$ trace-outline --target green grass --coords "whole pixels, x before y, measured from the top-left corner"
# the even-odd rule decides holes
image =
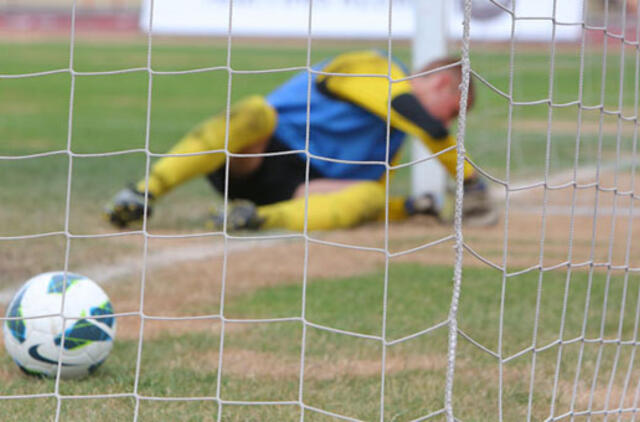
[[[145,144],[148,80],[147,71],[126,74],[76,77],[73,103],[72,138],[68,140],[69,106],[71,79],[68,73],[37,77],[0,80],[0,89],[3,94],[0,109],[0,155],[15,156],[65,150],[69,140],[73,153],[90,154],[144,148]],[[29,232],[63,230],[68,162],[66,154],[38,159],[0,162],[0,179],[7,180],[8,223],[0,227],[0,233],[7,235]],[[183,135],[201,121],[224,109],[227,99],[228,72],[222,70],[184,75],[158,75],[153,78],[151,117],[149,146],[153,152],[164,153]],[[73,162],[72,207],[72,232],[95,232],[95,216],[100,214],[104,203],[117,189],[144,176],[146,161],[143,153],[96,158],[75,158]],[[74,70],[84,72],[132,68],[146,66],[146,47],[142,44],[121,46],[79,43],[74,50]],[[68,45],[57,44],[5,44],[0,46],[7,53],[0,72],[10,74],[44,71],[68,67]],[[167,45],[153,47],[153,65],[155,70],[170,71],[225,65],[227,48],[220,45]],[[302,66],[306,64],[306,49],[299,47],[265,48],[236,46],[232,58],[232,68],[242,70]],[[183,204],[182,210],[200,210],[196,222],[184,217],[186,213],[159,212],[151,228],[170,225],[182,229],[202,229],[202,217],[209,207],[202,204],[202,196],[214,198],[208,185],[199,179],[176,193],[171,202]],[[292,76],[294,72],[251,75],[233,75],[232,101],[253,94],[266,94]],[[25,195],[45,197],[39,202],[43,213],[49,215],[47,221],[34,227],[22,220],[19,209]],[[313,61],[337,54],[345,49],[320,46],[313,49]],[[408,56],[407,48],[400,48],[395,52],[406,61]],[[30,193],[23,192],[22,186],[31,186]],[[403,175],[398,185],[407,178]]]
[[[304,399],[308,405],[366,420],[379,419],[381,345],[377,340],[362,339],[309,327],[306,333]],[[297,401],[299,385],[298,366],[302,342],[302,324],[296,321],[264,324],[228,324],[220,394],[224,400]],[[138,392],[145,397],[216,397],[219,342],[217,331],[195,331],[184,334],[172,334],[172,327],[190,322],[146,321],[164,327],[164,333],[144,341]],[[409,420],[443,407],[443,384],[446,371],[447,327],[389,347],[385,412],[388,420]],[[390,271],[386,337],[391,341],[420,331],[446,319],[451,295],[451,268],[394,263]],[[382,336],[382,311],[383,273],[372,273],[350,278],[310,280],[307,290],[306,320],[330,327],[375,336]],[[461,338],[457,361],[456,407],[462,420],[496,420],[498,390],[497,361]],[[483,346],[498,352],[501,274],[491,269],[466,269],[460,307],[460,328]],[[532,272],[507,280],[504,306],[503,354],[505,358],[529,347],[532,342],[539,273]],[[137,340],[118,340],[108,361],[94,376],[78,381],[61,381],[61,395],[133,393]],[[227,302],[225,315],[230,318],[264,318],[301,316],[302,286],[298,283],[260,289]],[[559,337],[566,272],[547,272],[542,278],[537,346],[545,346]],[[532,355],[528,353],[504,365],[504,420],[520,420],[526,415]],[[85,414],[98,421],[132,417],[135,402],[129,398],[112,399],[65,400],[62,409],[63,420],[83,420]],[[171,420],[182,412],[194,420],[215,420],[216,402],[157,402],[144,400],[139,408],[144,420]],[[558,346],[538,354],[534,393],[534,419],[542,419],[549,407]],[[580,336],[588,284],[588,272],[573,273],[569,286],[564,340]],[[55,382],[25,377],[6,356],[0,362],[0,373],[4,374],[2,395],[52,393]],[[295,406],[223,406],[223,420],[297,420],[300,410]],[[605,273],[596,273],[593,277],[586,328],[586,338],[599,338],[605,291]],[[567,410],[576,369],[579,343],[565,346],[559,377],[562,388],[555,405],[559,412]],[[604,338],[617,338],[624,274],[613,274],[604,321]],[[35,399],[5,401],[2,406],[18,417],[3,420],[47,420],[55,406],[55,400],[39,399],[43,406],[33,406]],[[633,321],[640,278],[629,278],[621,338],[628,341],[634,337]],[[604,357],[597,380],[594,410],[602,407],[616,344],[603,345]],[[581,368],[580,393],[591,385],[599,344],[586,344]],[[629,359],[630,347],[622,347],[615,379],[622,385]],[[243,360],[227,361],[238,353],[248,356]],[[466,403],[475,396],[473,407]],[[578,409],[586,404],[580,399]]]
[[[545,272],[540,285],[537,271],[507,279],[501,332],[501,274],[489,269],[465,268],[459,318],[460,330],[488,348],[508,358],[532,345],[539,285],[538,347],[558,339],[563,309],[567,309],[563,339],[580,337],[589,281],[587,272],[573,272],[564,307],[566,271]],[[375,340],[350,337],[310,327],[306,328],[304,400],[308,405],[367,420],[379,419],[381,344]],[[266,324],[227,324],[223,370],[220,396],[226,400],[297,400],[303,327],[299,321]],[[70,149],[76,154],[92,154],[144,147],[149,75],[142,71],[116,75],[76,76]],[[138,393],[147,397],[215,396],[218,377],[219,325],[191,327],[190,322],[146,321]],[[18,156],[67,149],[71,79],[67,73],[29,78],[0,79],[0,155]],[[66,154],[0,162],[2,194],[0,237],[64,230],[69,160]],[[388,348],[385,405],[386,420],[411,420],[443,407],[448,329],[444,328]],[[149,139],[151,151],[162,153],[198,122],[225,108],[229,74],[219,70],[186,75],[154,75]],[[394,264],[390,266],[385,338],[395,341],[446,320],[451,299],[452,268],[447,267]],[[307,288],[305,316],[312,323],[373,336],[382,336],[384,273],[379,272],[347,278],[312,280]],[[73,234],[96,234],[113,230],[97,220],[105,201],[120,187],[142,176],[146,165],[144,153],[73,159],[69,227]],[[460,337],[457,356],[455,401],[456,415],[465,422],[498,420],[498,361]],[[477,83],[477,103],[468,120],[467,147],[475,161],[500,178],[506,174],[508,100]],[[605,338],[633,339],[638,277],[630,276],[622,327],[618,327],[625,274],[612,271],[606,313],[604,309],[606,273],[594,273],[585,330],[587,338],[600,338],[601,322]],[[548,106],[515,106],[510,166],[513,179],[543,175],[546,155]],[[91,378],[60,383],[61,395],[130,394],[134,391],[137,339],[120,337],[107,363]],[[204,180],[197,180],[174,192],[158,207],[149,227],[150,232],[179,233],[204,230],[201,220],[214,196]],[[257,289],[225,302],[227,318],[269,318],[300,317],[302,310],[302,285],[293,282],[275,287]],[[54,43],[0,44],[2,75],[67,68],[69,61],[68,44]],[[74,51],[74,69],[80,73],[147,66],[146,44],[78,43]],[[178,42],[154,42],[152,67],[161,72],[226,65],[225,45]],[[518,50],[515,65],[513,99],[517,101],[535,101],[549,96],[549,53],[542,48]],[[237,70],[301,66],[306,63],[306,49],[296,46],[254,46],[235,44],[230,64]],[[530,352],[503,365],[503,420],[523,420],[526,416],[532,360]],[[214,421],[219,410],[215,401],[142,401],[139,408],[140,421]],[[60,410],[64,421],[132,419],[136,406],[135,399],[127,398],[63,400]],[[550,169],[558,172],[574,165],[577,107],[553,109]],[[549,413],[558,346],[537,353],[533,399],[533,420],[543,420]],[[2,421],[51,420],[58,406],[55,397],[0,401]],[[556,56],[553,102],[562,103],[577,99],[579,57],[562,47]],[[25,378],[4,354],[0,359],[0,395],[54,393],[54,381]],[[509,55],[496,49],[472,49],[472,67],[505,93],[509,88]],[[222,420],[300,420],[298,406],[222,406]],[[563,346],[556,415],[568,410],[581,342]],[[266,94],[293,73],[269,73],[257,75],[233,75],[232,100],[251,94]],[[579,165],[595,165],[598,154],[600,111],[584,111]],[[5,243],[9,248],[33,251],[32,261],[64,261],[65,243],[61,236],[52,246],[44,238]],[[601,57],[591,50],[585,58],[583,103],[592,106],[600,103]],[[609,52],[603,103],[611,110],[618,108],[620,52]],[[592,408],[602,409],[617,345],[606,344]],[[578,393],[589,391],[600,344],[586,343]],[[604,163],[616,160],[616,116],[607,116],[601,144]],[[623,109],[633,115],[634,59],[629,54],[625,61]],[[622,386],[632,349],[622,346],[613,385]],[[3,273],[24,274],[14,258],[22,255],[9,250],[0,266]],[[316,61],[354,46],[334,47],[314,44],[312,59]],[[619,148],[623,156],[631,150],[631,124],[625,122]],[[393,192],[408,192],[408,171],[400,171],[394,181]],[[400,45],[394,52],[408,62],[409,49]],[[199,314],[219,312],[219,305],[193,310]],[[120,318],[120,325],[138,327],[136,318]],[[307,410],[305,420],[330,420]],[[72,254],[83,248],[81,239],[73,239]],[[579,396],[578,408],[584,410],[587,397]],[[154,324],[165,333],[151,335]],[[115,245],[128,253],[139,249]],[[96,260],[111,262],[112,255]],[[174,330],[175,323],[188,329]]]
[[[504,176],[506,169],[508,99],[477,83],[478,91],[477,111],[472,111],[469,116],[467,143],[471,155],[477,163],[500,177]],[[634,116],[634,93],[637,89],[635,81],[635,54],[628,49],[622,66],[624,70],[622,94],[620,89],[621,64],[619,52],[610,52],[606,58],[605,76],[603,85],[602,57],[601,48],[587,49],[585,54],[582,90],[582,101],[585,106],[603,105],[609,110],[618,110],[621,93],[622,107],[626,116]],[[543,105],[513,106],[512,155],[509,164],[513,177],[541,177],[544,173],[547,138],[547,123],[549,119],[549,106]],[[548,49],[517,49],[514,57],[513,102],[529,102],[549,98],[550,53]],[[550,170],[554,171],[565,170],[573,165],[576,152],[578,106],[553,108],[551,119],[551,141]],[[579,48],[561,49],[556,52],[552,98],[554,103],[561,104],[576,101],[579,95],[580,69]],[[472,51],[472,68],[505,93],[509,94],[509,55],[496,49],[487,51],[480,48]],[[582,111],[583,121],[580,144],[579,165],[596,165],[598,157],[598,125],[601,114],[598,110]],[[606,116],[603,122],[610,127],[602,138],[604,162],[613,162],[617,142],[616,133],[617,116]],[[620,142],[622,151],[631,151],[633,126],[625,123],[623,127],[624,133]]]
[[[72,137],[68,139],[69,107],[71,78],[68,73],[26,78],[0,80],[0,155],[15,156],[65,150],[69,140],[73,152],[78,154],[111,152],[144,147],[149,78],[146,71],[125,74],[76,77],[73,101]],[[66,153],[39,159],[0,162],[0,179],[5,181],[6,224],[0,225],[0,234],[12,235],[28,232],[63,230],[68,164]],[[149,145],[152,152],[163,153],[197,123],[225,108],[229,75],[223,70],[184,75],[157,75],[153,77]],[[94,216],[99,214],[106,199],[122,186],[138,179],[145,173],[145,155],[139,153],[97,158],[78,157],[73,160],[72,207],[71,231],[82,233],[95,232]],[[477,82],[477,104],[468,121],[467,148],[475,162],[498,177],[506,175],[507,125],[508,100]],[[512,178],[542,178],[546,160],[548,106],[516,106],[513,111],[512,150],[510,163]],[[79,73],[145,67],[147,51],[145,43],[129,43],[121,45],[79,42],[74,48],[74,68]],[[197,44],[157,42],[152,50],[152,67],[165,72],[226,65],[227,51],[224,43]],[[0,71],[4,74],[17,74],[67,68],[69,61],[69,46],[64,43],[34,43],[30,44],[0,44],[5,53]],[[514,63],[514,101],[530,101],[547,98],[549,90],[549,54],[545,49],[517,51]],[[201,179],[178,191],[169,202],[184,205],[179,213],[161,206],[149,229],[173,227],[183,230],[201,230],[201,217],[207,212],[200,198],[210,196],[210,188]],[[233,69],[242,70],[301,66],[306,63],[306,49],[301,46],[261,46],[234,45],[231,62]],[[571,168],[575,156],[577,107],[553,109],[550,165],[551,172]],[[560,103],[577,100],[580,61],[577,54],[561,48],[556,57],[554,101]],[[472,55],[473,68],[506,93],[509,88],[509,56],[504,51],[476,49]],[[251,94],[266,94],[291,76],[293,72],[233,75],[231,96],[233,101]],[[598,124],[601,114],[597,111],[584,111],[578,165],[595,165],[598,155]],[[598,52],[588,50],[585,61],[583,101],[587,105],[600,104],[601,58]],[[607,58],[604,101],[608,109],[618,109],[620,65],[619,52],[612,51]],[[607,116],[604,121],[608,128],[602,138],[603,162],[615,161],[617,144],[615,116]],[[625,62],[623,107],[627,115],[632,114],[634,79],[634,56],[628,53]],[[32,224],[23,220],[19,211],[23,196],[39,198],[39,210],[49,218]],[[314,62],[354,46],[348,45],[343,48],[318,45],[311,50]],[[624,123],[620,148],[623,158],[632,148],[632,123]],[[409,169],[404,169],[394,178],[393,192],[408,193]],[[393,50],[402,59],[408,62],[409,50],[402,45]]]
[[[148,73],[143,71],[116,75],[78,76],[75,81],[72,150],[78,153],[92,153],[144,147],[148,86]],[[1,145],[0,153],[14,155],[33,153],[66,147],[71,76],[66,73],[40,77],[2,80],[3,100],[3,138],[8,140]],[[192,127],[209,116],[224,109],[227,99],[228,72],[223,69],[184,75],[157,75],[153,77],[150,146],[153,152],[164,152]],[[102,71],[146,66],[146,47],[142,45],[126,46],[79,44],[75,49],[74,70],[81,72]],[[8,59],[3,64],[1,73],[12,74],[49,70],[68,67],[68,46],[61,44],[2,45]],[[173,71],[225,65],[227,50],[225,46],[160,45],[153,49],[153,69],[160,71]],[[266,48],[238,46],[234,48],[231,65],[235,70],[246,70],[302,66],[306,65],[306,50],[300,47]],[[295,71],[252,75],[239,74],[233,75],[232,101],[254,94],[266,94],[292,76]],[[338,48],[318,47],[313,49],[312,58],[314,62],[346,50]],[[395,53],[406,61],[409,50],[400,47]]]
[[[145,139],[149,76],[144,70],[125,74],[94,76],[80,75],[75,78],[71,139],[68,132],[71,78],[68,73],[17,79],[1,79],[0,124],[0,155],[15,156],[65,150],[69,141],[73,152],[78,154],[111,152],[145,147]],[[543,177],[546,159],[548,106],[516,106],[513,111],[512,152],[509,164],[506,157],[508,100],[477,82],[477,104],[468,121],[467,148],[475,162],[498,177],[504,177],[508,163],[513,179]],[[68,167],[67,154],[37,159],[0,162],[0,179],[8,181],[5,185],[7,223],[0,230],[5,235],[63,229]],[[157,75],[153,76],[149,145],[152,152],[163,153],[197,123],[225,108],[229,75],[224,69],[185,75]],[[143,153],[96,158],[78,157],[73,160],[72,207],[74,214],[71,227],[73,232],[88,233],[95,230],[94,216],[100,213],[103,204],[119,187],[138,179],[144,174],[146,162]],[[74,70],[84,72],[146,67],[146,46],[143,42],[117,45],[78,42],[74,50]],[[157,42],[152,50],[152,65],[155,70],[168,71],[195,69],[226,64],[227,52],[224,43],[197,44]],[[31,44],[0,44],[5,54],[1,69],[5,75],[67,68],[69,61],[69,46],[63,43],[35,43]],[[514,101],[532,101],[549,97],[549,54],[545,49],[517,51],[514,63]],[[199,180],[178,191],[169,202],[183,205],[180,212],[160,208],[149,229],[172,227],[199,231],[201,218],[207,212],[200,198],[210,196],[208,184]],[[234,44],[231,63],[234,69],[244,70],[301,66],[307,62],[304,46],[254,46]],[[575,107],[553,109],[550,166],[552,172],[571,168],[575,155],[577,111]],[[557,54],[553,90],[554,102],[561,103],[577,99],[580,62],[577,54],[561,48]],[[509,56],[504,51],[476,49],[472,55],[473,68],[506,93],[509,88]],[[231,96],[233,101],[251,94],[266,94],[293,74],[293,72],[233,75]],[[583,126],[579,154],[579,166],[595,165],[598,155],[598,124],[601,114],[597,110],[583,112]],[[585,58],[583,102],[591,106],[600,103],[601,57],[596,51],[588,51]],[[617,110],[620,78],[619,52],[612,51],[607,58],[604,101],[608,109]],[[21,219],[19,208],[24,195],[42,198],[39,208],[50,218],[34,227]],[[603,163],[616,160],[616,116],[607,116],[604,121],[608,128],[602,137]],[[623,107],[627,115],[632,114],[634,79],[634,56],[628,53],[625,61]],[[314,62],[354,46],[332,47],[320,44],[312,48],[312,58]],[[632,123],[624,123],[620,148],[623,158],[632,148]],[[394,179],[393,192],[408,192],[409,169],[404,169]],[[402,59],[408,62],[409,49],[400,45],[393,50]],[[30,186],[30,193],[23,192],[23,186]]]

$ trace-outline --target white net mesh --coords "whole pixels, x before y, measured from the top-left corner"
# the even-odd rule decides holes
[[[101,281],[139,272],[139,299],[134,310],[113,315],[119,319],[139,318],[135,344],[126,354],[135,367],[131,390],[82,395],[82,386],[67,391],[58,375],[51,392],[0,392],[0,404],[27,399],[55,399],[55,421],[66,420],[65,405],[74,401],[128,399],[134,403],[126,419],[144,420],[144,405],[151,402],[215,404],[195,420],[286,420],[291,414],[234,414],[231,408],[252,407],[295,408],[299,420],[315,420],[322,416],[343,420],[608,420],[636,420],[640,380],[635,364],[640,307],[636,237],[633,224],[638,215],[633,206],[639,198],[635,181],[637,157],[640,24],[626,0],[616,9],[610,0],[585,3],[582,21],[566,23],[555,18],[559,0],[553,0],[551,16],[518,16],[517,2],[486,1],[511,19],[511,40],[497,48],[508,49],[506,87],[496,83],[496,72],[470,44],[473,0],[463,1],[463,32],[460,47],[462,74],[460,105],[467,104],[471,77],[478,86],[478,94],[492,97],[500,112],[490,107],[479,110],[475,121],[462,106],[457,125],[457,167],[454,227],[434,228],[430,239],[421,238],[417,246],[397,247],[389,217],[390,184],[386,185],[387,204],[381,246],[363,246],[339,237],[324,237],[305,228],[302,233],[271,233],[240,236],[227,230],[210,232],[168,234],[149,230],[147,218],[139,230],[80,235],[72,230],[74,167],[75,160],[144,154],[147,180],[153,159],[170,155],[151,151],[155,78],[214,72],[227,72],[226,119],[230,113],[236,77],[295,71],[323,73],[312,68],[314,0],[309,1],[305,65],[253,70],[234,69],[233,1],[229,1],[225,64],[170,72],[153,68],[153,30],[148,31],[145,66],[104,71],[78,72],[74,66],[76,6],[71,11],[69,67],[38,72],[1,74],[0,82],[62,74],[70,76],[70,86],[66,148],[44,152],[0,156],[0,162],[23,162],[62,155],[68,159],[63,230],[0,236],[5,243],[64,237],[64,271],[73,271],[71,241],[114,239],[138,236],[143,239],[140,259],[103,264],[94,278]],[[97,153],[77,153],[72,147],[77,79],[143,72],[148,76],[144,147]],[[381,256],[382,280],[380,331],[346,329],[314,320],[308,314],[311,250],[315,247],[332,248],[334,255],[362,252]],[[295,315],[261,318],[229,316],[225,308],[229,299],[230,257],[234,252],[275,247],[295,241],[302,245],[300,309]],[[393,261],[426,251],[432,253],[453,247],[453,284],[447,288],[446,316],[402,336],[388,333]],[[216,324],[217,353],[197,362],[203,369],[217,367],[214,378],[199,380],[191,395],[171,394],[182,381],[166,380],[168,394],[152,394],[145,376],[145,353],[159,344],[147,342],[154,323]],[[295,386],[293,396],[264,400],[227,398],[225,392],[231,382],[224,371],[256,378],[250,364],[255,355],[245,355],[240,366],[230,357],[238,354],[235,335],[246,327],[281,326],[292,324],[300,329],[296,356],[285,378]],[[218,311],[178,315],[147,306],[150,268],[169,271],[172,264],[221,257]],[[491,182],[493,196],[504,211],[500,225],[490,233],[463,226],[464,164],[466,159]],[[527,64],[545,62],[537,57],[519,68],[519,53],[531,47],[518,41],[518,26],[533,20],[549,23],[545,94],[523,100],[522,87],[530,83]],[[321,383],[309,383],[309,374],[323,382],[350,383],[344,374],[377,378],[366,397],[374,403],[374,411],[335,405],[314,393]],[[356,353],[342,363],[333,349],[322,351],[334,366],[317,368],[316,342],[328,341],[329,336],[341,336],[377,345],[379,353],[370,372]],[[504,165],[493,165],[494,149],[482,155],[482,132],[499,120],[504,130]],[[438,350],[440,361],[422,361],[434,351],[410,353],[399,370],[393,352],[419,339],[438,345],[437,334],[448,333]],[[392,406],[396,396],[412,396],[395,382],[437,391],[437,399],[415,397],[410,411]],[[215,239],[215,245],[172,248],[164,254],[150,253],[152,242]],[[307,156],[305,190],[308,194],[311,159],[345,162],[312,154],[309,149],[311,77],[308,81],[306,146],[303,152]],[[499,283],[488,289],[489,300],[480,294],[484,287],[474,287],[477,264],[498,274]],[[581,27],[580,43],[559,43],[555,30],[569,26]],[[420,164],[424,159],[392,165],[388,146],[384,163],[386,174]],[[393,57],[393,2],[388,1],[388,58]],[[229,152],[229,133],[225,135],[225,148],[202,154],[226,153],[227,190],[229,158],[248,155]],[[542,124],[519,113],[530,108],[544,108]],[[398,372],[419,367],[417,380],[397,378]],[[542,134],[531,151],[522,132]],[[577,87],[576,97],[567,98],[567,73]],[[246,382],[239,389],[257,389],[270,382],[268,377],[257,383]],[[556,164],[564,149],[572,151],[564,166]],[[612,10],[620,11],[618,29],[612,29]],[[601,59],[599,75],[594,76],[591,58]],[[0,294],[3,303],[9,301],[14,286]],[[484,320],[486,332],[480,331],[470,320]],[[188,345],[178,351],[189,360],[193,354]],[[591,18],[596,8],[603,13],[601,23]],[[519,164],[529,162],[541,178]],[[478,155],[473,162],[467,155],[467,146]],[[346,399],[355,404],[365,400],[360,396]],[[284,374],[287,365],[269,369]],[[585,90],[594,85],[598,87],[597,95]],[[264,367],[282,364],[262,360]],[[393,83],[389,61],[389,93]],[[593,43],[591,35],[600,34],[601,40]],[[572,130],[558,125],[569,120]],[[392,130],[387,116],[387,140]],[[560,283],[548,277],[560,273]],[[569,148],[565,138],[574,136]],[[339,388],[329,394],[340,396]]]

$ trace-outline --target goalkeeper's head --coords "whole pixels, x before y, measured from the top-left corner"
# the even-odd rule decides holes
[[[414,93],[420,102],[427,110],[430,114],[440,120],[447,126],[457,117],[460,111],[460,96],[461,92],[459,88],[462,78],[462,66],[459,58],[449,57],[433,61],[418,72],[425,75],[411,79],[411,83]],[[467,107],[468,110],[473,106],[475,95],[473,81],[470,79]]]

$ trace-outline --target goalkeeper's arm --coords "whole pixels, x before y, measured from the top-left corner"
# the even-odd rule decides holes
[[[364,53],[355,53],[351,55],[344,55],[324,69],[326,72],[349,73],[390,74],[393,79],[402,81],[390,83],[386,78],[374,77],[350,77],[326,75],[319,75],[318,80],[321,90],[329,94],[357,104],[385,120],[389,118],[392,127],[416,137],[421,140],[430,151],[435,154],[451,176],[455,178],[457,158],[456,142],[444,123],[457,115],[457,109],[453,115],[444,115],[445,122],[435,117],[429,112],[414,93],[414,88],[409,81],[402,79],[406,76],[400,67],[393,63],[389,66],[386,58]],[[480,216],[492,215],[490,222],[496,221],[494,208],[485,184],[469,163],[464,162],[465,193],[468,197],[464,204],[465,216],[476,218]],[[411,208],[412,197],[408,199],[409,207],[404,206],[401,200],[390,198],[390,217],[397,220],[394,216],[403,215],[404,211]],[[443,72],[449,72],[450,78],[441,78],[441,82],[449,85],[449,93],[454,92],[459,79],[452,68]],[[429,97],[424,84],[414,83],[422,97]],[[433,211],[431,207],[427,207],[429,214]],[[445,109],[451,105],[446,103]]]
[[[327,65],[322,71],[329,73],[319,75],[317,81],[319,89],[326,94],[339,98],[357,105],[386,121],[388,117],[392,127],[420,139],[434,154],[444,151],[437,157],[451,176],[455,178],[456,160],[455,140],[449,133],[444,122],[431,115],[420,102],[411,83],[403,79],[407,76],[400,66],[392,62],[390,67],[387,58],[373,52],[356,52],[342,55]],[[387,78],[370,76],[347,77],[342,74],[364,74],[389,76],[398,81],[391,83]],[[475,176],[474,168],[465,162],[465,180]],[[456,88],[456,77],[446,79],[454,93]],[[330,73],[341,74],[335,76]]]

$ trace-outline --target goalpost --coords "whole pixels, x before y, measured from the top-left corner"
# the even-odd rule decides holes
[[[448,2],[444,0],[423,1],[415,0],[414,5],[415,32],[412,45],[412,64],[415,72],[432,61],[447,55],[447,40],[449,32],[449,25]],[[418,196],[425,193],[432,193],[441,206],[446,187],[447,175],[445,170],[437,160],[432,159],[412,168],[411,178],[412,186],[412,194]],[[425,146],[418,140],[413,140],[411,147],[411,156],[413,160],[425,159],[431,155]]]
[[[69,67],[30,73],[0,74],[0,83],[65,73],[71,77],[67,143],[63,149],[22,155],[0,154],[0,164],[57,155],[68,158],[63,231],[29,234],[0,234],[0,243],[60,236],[65,240],[64,271],[72,271],[69,252],[72,239],[125,238],[121,232],[78,234],[71,230],[73,163],[80,159],[144,154],[147,178],[152,160],[163,155],[150,148],[154,80],[222,71],[228,78],[225,107],[229,119],[232,90],[238,76],[298,71],[312,73],[312,41],[316,32],[328,37],[336,21],[353,23],[355,37],[385,39],[391,48],[395,29],[406,36],[408,18],[414,23],[413,70],[446,53],[451,21],[458,17],[462,71],[459,103],[465,106],[472,77],[476,81],[480,108],[469,116],[463,106],[457,123],[455,217],[452,227],[432,226],[434,240],[419,239],[419,246],[406,247],[414,232],[398,240],[399,249],[393,249],[392,223],[385,217],[382,247],[356,245],[322,236],[309,232],[253,234],[244,238],[228,231],[168,234],[151,232],[146,220],[134,234],[144,238],[139,308],[113,317],[139,317],[140,328],[127,357],[134,362],[134,378],[130,390],[93,394],[63,391],[59,372],[52,391],[0,393],[0,404],[25,399],[55,399],[55,422],[63,420],[63,406],[70,401],[131,399],[134,421],[140,420],[143,403],[215,403],[215,420],[224,421],[227,408],[271,408],[292,407],[299,411],[298,421],[318,417],[352,421],[363,420],[355,411],[337,411],[322,403],[342,394],[338,388],[315,402],[306,375],[321,358],[309,355],[310,330],[374,344],[380,352],[374,361],[360,358],[358,350],[344,361],[331,361],[337,374],[320,374],[317,386],[334,379],[348,385],[355,378],[372,379],[367,396],[376,407],[372,421],[404,420],[404,408],[390,413],[386,397],[391,394],[410,396],[414,387],[437,391],[437,399],[413,398],[410,421],[533,420],[635,420],[640,410],[640,366],[636,361],[640,327],[640,270],[636,208],[640,195],[636,181],[640,76],[640,13],[626,0],[615,10],[612,1],[545,0],[460,0],[454,9],[450,0],[415,0],[413,16],[407,7],[394,9],[394,1],[292,0],[279,2],[282,10],[272,11],[273,2],[242,0],[194,2],[195,12],[174,1],[145,1],[140,25],[148,31],[146,64],[138,68],[78,72],[74,67],[75,29],[71,27]],[[374,334],[323,324],[308,317],[309,264],[312,245],[335,248],[334,256],[353,251],[382,255],[382,311]],[[232,318],[225,309],[229,256],[241,248],[232,242],[262,242],[296,240],[304,244],[300,305],[292,316]],[[76,80],[137,72],[148,76],[144,148],[103,153],[76,153],[72,146]],[[153,239],[184,239],[220,237],[214,254],[188,250],[199,258],[222,257],[218,311],[196,316],[153,315],[145,307],[148,268],[169,257],[150,255],[149,244]],[[220,324],[217,355],[210,353],[194,372],[216,369],[199,396],[143,394],[142,367],[146,323],[183,322],[196,324],[209,320]],[[224,397],[225,353],[234,353],[232,324],[265,326],[292,322],[301,328],[299,351],[280,368],[288,388],[294,383],[295,399],[241,400]],[[387,332],[392,260],[440,247],[454,249],[447,304],[425,300],[428,306],[445,308],[445,319],[394,339]],[[185,25],[184,15],[192,14],[195,24],[186,32],[226,35],[226,61],[220,66],[158,71],[152,64],[154,29],[167,30],[169,24]],[[279,35],[302,37],[306,42],[306,63],[296,66],[247,70],[233,67],[234,36],[258,36],[261,30],[283,29]],[[504,217],[496,228],[465,228],[463,164],[470,161],[498,199]],[[413,143],[412,193],[432,192],[442,197],[448,175],[426,149]],[[436,333],[447,336],[440,356],[424,356],[423,350],[413,350],[394,368],[390,350]],[[479,268],[493,270],[492,290],[463,290],[484,281],[469,275]],[[240,390],[281,387],[252,373],[246,376]],[[500,42],[484,50],[471,44],[474,26]],[[465,316],[488,322],[481,332],[467,332]],[[289,11],[297,19],[286,28],[271,15]],[[391,386],[388,379],[391,371],[413,375]],[[434,267],[448,265],[450,256],[443,254],[427,264]],[[290,290],[266,295],[270,301],[293,296]],[[592,18],[592,5],[602,5],[602,22]],[[246,352],[237,368],[244,369],[255,356]],[[432,292],[424,287],[415,294],[431,299]],[[334,359],[330,347],[318,354]],[[338,4],[344,14],[326,12]],[[619,13],[619,28],[612,24],[614,12]],[[179,362],[159,369],[170,373]],[[11,295],[2,287],[0,302]],[[551,275],[560,272],[560,288]],[[259,341],[260,333],[244,342]],[[223,152],[229,157],[228,138]],[[303,153],[310,159],[308,142]],[[74,4],[71,23],[77,18]],[[584,157],[590,147],[595,154]]]

